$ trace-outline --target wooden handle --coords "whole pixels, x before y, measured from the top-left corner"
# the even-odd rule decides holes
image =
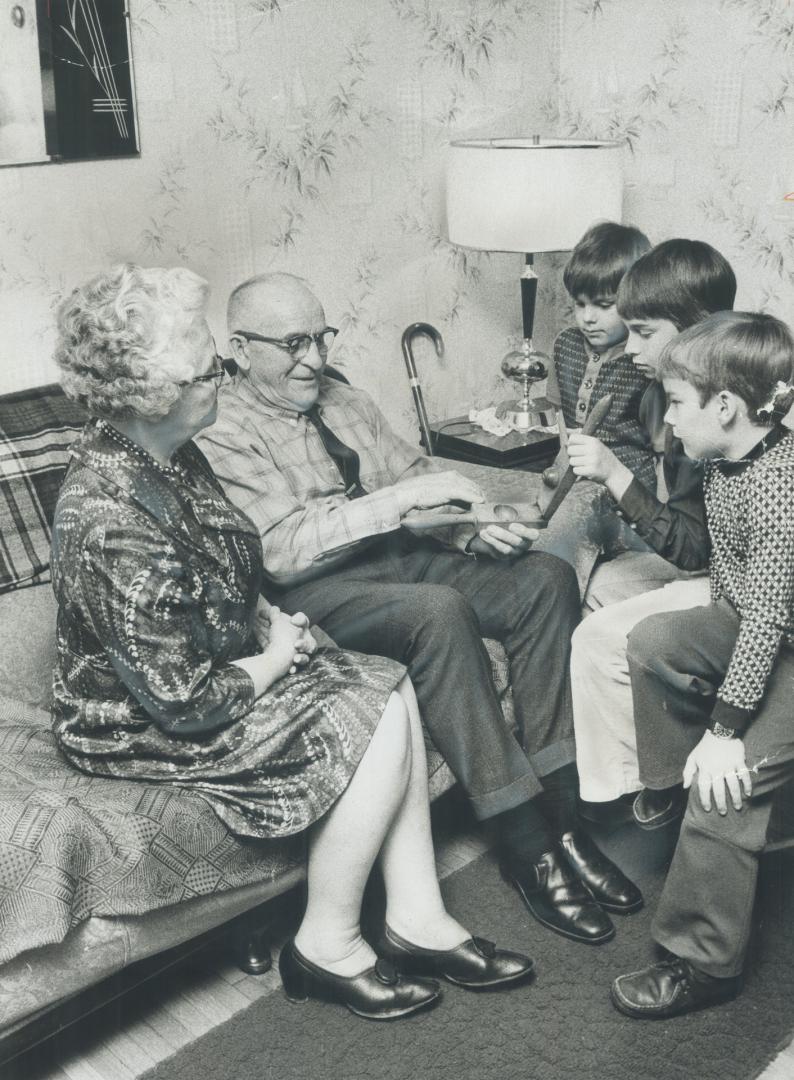
[[[414,516],[410,514],[403,518],[401,524],[406,527],[416,530],[422,530],[453,526],[463,524],[470,524],[480,527],[493,524],[506,528],[513,523],[525,525],[530,528],[541,529],[546,527],[547,522],[537,507],[533,507],[531,511],[522,511],[514,521],[499,519],[490,514],[482,514],[475,511],[460,514],[426,513]]]
[[[442,513],[434,514],[424,513],[415,515],[409,514],[402,519],[401,524],[406,527],[417,530],[431,529],[463,524],[476,524],[478,519],[473,512],[457,514],[448,514]]]
[[[560,447],[567,455],[568,439],[568,432],[565,421],[563,412],[561,407],[555,405],[555,415],[558,428],[558,432],[560,443]]]
[[[543,508],[542,512],[545,519],[550,520],[575,482],[576,477],[570,464],[568,464],[547,504]],[[596,402],[582,427],[582,433],[586,435],[594,435],[609,411],[613,402],[613,395],[607,394]]]
[[[589,436],[594,435],[608,413],[613,403],[613,394],[607,394],[596,402],[584,423],[582,429],[582,433]]]

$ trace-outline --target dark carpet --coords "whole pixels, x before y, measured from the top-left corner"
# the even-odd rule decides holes
[[[790,1037],[794,1027],[794,860],[788,855],[765,858],[745,992],[733,1003],[670,1021],[642,1022],[622,1017],[610,1005],[608,992],[613,976],[642,967],[654,957],[649,934],[650,917],[664,877],[660,866],[638,865],[636,853],[623,864],[632,866],[649,902],[641,913],[616,921],[619,933],[611,943],[595,948],[573,943],[542,929],[526,914],[513,891],[501,881],[491,856],[485,856],[448,878],[443,887],[450,909],[473,931],[529,953],[537,962],[536,982],[508,992],[474,994],[445,984],[444,999],[435,1010],[393,1023],[373,1023],[355,1017],[342,1008],[312,1002],[292,1006],[279,991],[260,1001],[144,1075],[146,1080],[409,1080],[691,1080],[750,1080],[758,1075]]]

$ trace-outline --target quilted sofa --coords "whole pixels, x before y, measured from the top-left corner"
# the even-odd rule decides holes
[[[55,605],[50,583],[49,550],[51,518],[68,458],[68,445],[85,421],[82,413],[55,384],[0,397],[0,1062],[47,1031],[55,1015],[80,1016],[82,1003],[129,966],[158,955],[162,957],[297,885],[304,875],[301,841],[251,842],[232,837],[203,800],[184,788],[90,777],[73,769],[59,752],[50,730],[51,673],[54,660]],[[506,659],[499,645],[488,642],[507,723],[513,720]],[[452,785],[453,777],[438,753],[430,747],[431,794],[434,798]]]

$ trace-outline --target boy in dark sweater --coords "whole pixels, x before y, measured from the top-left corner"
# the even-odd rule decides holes
[[[663,418],[666,407],[664,392],[656,377],[664,345],[714,312],[732,308],[737,284],[732,268],[720,253],[702,241],[679,238],[665,241],[635,262],[623,278],[618,295],[619,310],[628,328],[627,353],[647,383],[640,410],[659,456],[659,483],[655,493],[644,486],[601,440],[572,431],[567,452],[576,474],[602,483],[617,506],[617,512],[647,546],[646,550],[629,550],[599,564],[592,575],[585,601],[593,610],[573,634],[571,660],[573,708],[583,814],[598,820],[624,817],[627,799],[639,790],[634,714],[626,653],[628,631],[650,614],[690,607],[707,602],[709,542],[703,502],[703,465],[687,456]],[[671,806],[639,822],[645,829],[663,826],[681,807]]]

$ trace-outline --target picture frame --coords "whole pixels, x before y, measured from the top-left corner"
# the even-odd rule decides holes
[[[0,21],[8,20],[0,35],[0,165],[77,161],[132,156],[139,152],[130,33],[130,16],[127,0],[27,0],[21,3],[0,3]]]

